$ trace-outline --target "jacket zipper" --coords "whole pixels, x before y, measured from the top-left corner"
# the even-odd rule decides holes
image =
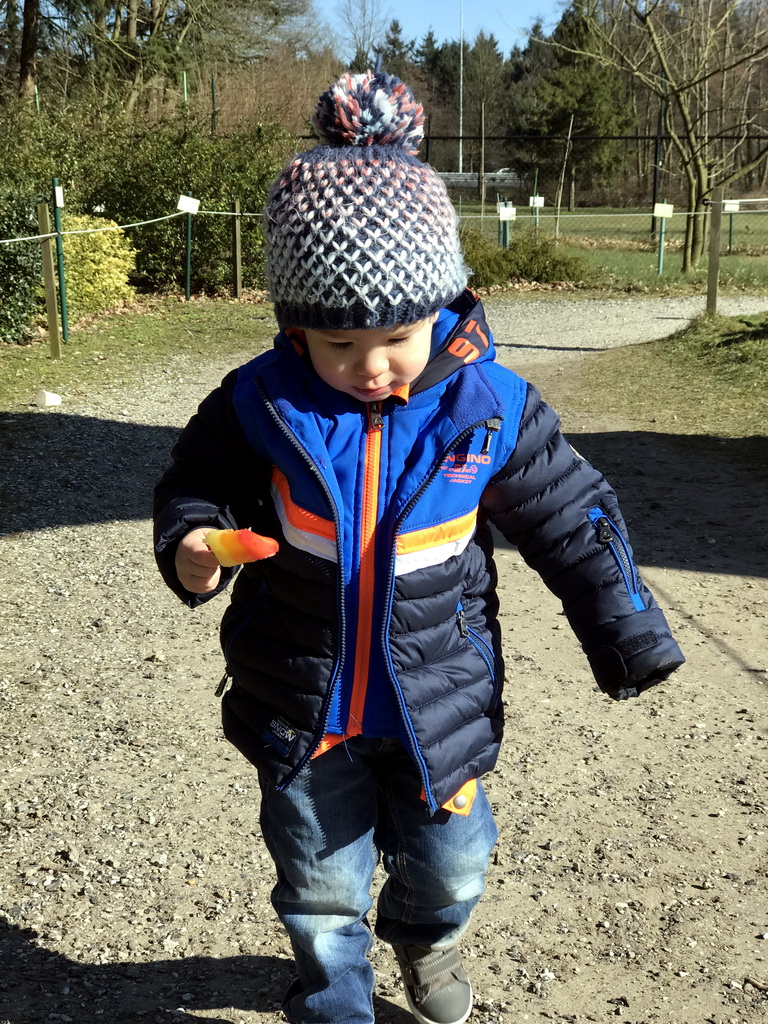
[[[360,735],[363,730],[363,718],[371,654],[375,579],[375,543],[378,515],[379,482],[382,439],[384,424],[380,402],[370,402],[366,409],[367,424],[363,476],[362,510],[360,528],[360,560],[355,658],[349,711],[345,735]]]
[[[621,573],[630,598],[635,609],[639,611],[645,610],[645,605],[639,591],[639,583],[636,571],[627,543],[618,527],[599,506],[594,506],[589,510],[588,515],[596,531],[598,541],[608,546]]]
[[[391,617],[392,593],[394,582],[394,573],[396,536],[399,527],[436,477],[449,454],[467,437],[481,426],[486,428],[486,442],[490,443],[490,433],[500,428],[501,420],[495,418],[479,421],[462,431],[444,450],[440,457],[436,459],[432,469],[395,521],[393,528],[393,547],[390,557],[390,567],[387,585],[387,602],[388,614],[383,624],[381,637],[382,647],[387,654],[387,667],[398,698],[398,704],[415,761],[419,769],[428,806],[434,812],[439,809],[430,785],[426,766],[417,742],[413,726],[405,706],[404,696],[392,664],[387,639]]]
[[[468,626],[463,605],[460,601],[457,607],[456,618],[459,633],[462,638],[467,639],[475,647],[485,663],[494,685],[494,691],[496,691],[498,674],[495,654],[485,639],[474,629]]]
[[[344,588],[343,553],[340,541],[341,532],[338,511],[332,495],[324,479],[307,452],[281,418],[265,391],[261,379],[257,377],[254,383],[269,413],[278,427],[300,454],[323,489],[333,514],[336,537],[338,578],[337,599],[339,630],[339,637],[336,663],[321,711],[320,719],[313,740],[304,756],[277,789],[282,792],[293,780],[314,754],[325,734],[334,694],[340,678],[346,641],[346,618],[343,598]]]

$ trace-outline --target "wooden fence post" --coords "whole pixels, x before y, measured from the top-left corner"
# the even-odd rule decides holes
[[[718,186],[713,189],[710,207],[710,229],[706,311],[707,315],[715,315],[717,311],[719,276],[719,267],[721,240],[721,231],[723,200],[723,186]]]
[[[233,237],[232,244],[233,266],[233,291],[235,299],[240,299],[242,295],[242,264],[241,233],[240,200],[235,200],[232,206],[233,218],[232,229]]]
[[[58,317],[59,312],[57,303],[53,251],[50,237],[41,240],[44,288],[51,357],[55,359],[61,358],[61,340]],[[49,235],[51,231],[49,209],[46,203],[37,204],[38,231],[40,235]]]

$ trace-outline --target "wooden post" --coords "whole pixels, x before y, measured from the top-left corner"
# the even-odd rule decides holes
[[[483,221],[485,214],[486,186],[485,177],[485,102],[483,101],[481,105],[481,131],[480,154],[480,162],[478,179],[479,193],[479,197],[481,205],[481,232],[483,229]]]
[[[186,235],[185,258],[185,300],[189,301],[191,297],[191,261],[192,239],[192,213],[186,213]]]
[[[44,287],[49,338],[51,357],[55,359],[61,358],[61,339],[59,329],[53,250],[50,238],[46,238],[41,241]],[[40,235],[49,235],[51,231],[49,210],[47,203],[37,204],[38,231]]]
[[[242,295],[242,266],[240,200],[234,200],[232,207],[232,211],[234,215],[232,221],[232,247],[233,269],[233,291],[235,299],[240,299]]]
[[[717,311],[719,276],[719,269],[723,199],[723,186],[717,186],[713,190],[710,206],[710,229],[706,311],[707,315],[715,315]]]

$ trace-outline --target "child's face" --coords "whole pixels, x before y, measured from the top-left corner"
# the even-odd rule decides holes
[[[437,314],[431,317],[405,326],[385,329],[339,330],[305,330],[306,341],[310,357],[317,374],[333,388],[366,402],[380,401],[391,395],[397,388],[413,382],[425,367],[430,357],[432,325]]]

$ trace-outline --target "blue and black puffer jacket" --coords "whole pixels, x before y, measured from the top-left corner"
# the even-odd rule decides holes
[[[433,358],[410,390],[379,403],[362,403],[330,387],[316,376],[298,340],[279,334],[274,349],[232,372],[204,402],[183,432],[155,495],[156,553],[167,584],[191,606],[208,599],[183,590],[173,569],[176,544],[186,532],[200,526],[250,528],[279,540],[277,556],[246,565],[237,574],[220,633],[230,682],[222,700],[225,735],[279,787],[286,787],[328,737],[356,734],[399,736],[414,756],[432,812],[495,765],[501,738],[503,667],[491,523],[517,548],[560,600],[601,687],[613,695],[661,679],[684,661],[659,607],[638,575],[615,494],[601,474],[574,452],[560,432],[558,419],[533,386],[495,362],[493,340],[478,299],[468,291],[439,316],[433,334]],[[235,571],[225,570],[219,591],[228,585]]]

